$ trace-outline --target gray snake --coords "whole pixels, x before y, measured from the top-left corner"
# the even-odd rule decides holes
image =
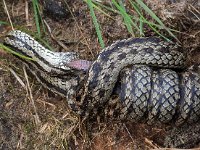
[[[113,102],[113,95],[117,95],[116,107],[112,108],[113,113],[113,117],[121,120],[138,121],[144,121],[150,123],[156,122],[167,123],[172,122],[179,125],[185,122],[193,123],[199,120],[200,116],[200,79],[196,69],[198,65],[185,69],[185,55],[179,51],[179,47],[173,43],[165,41],[157,37],[141,38],[132,38],[116,41],[111,45],[102,50],[96,59],[92,62],[84,60],[80,60],[78,55],[73,52],[52,52],[42,46],[30,36],[18,30],[13,30],[5,37],[5,44],[11,47],[17,52],[33,59],[30,61],[23,59],[22,60],[29,69],[44,86],[54,92],[66,97],[69,107],[76,113],[83,117],[90,117],[106,111],[106,106]]]

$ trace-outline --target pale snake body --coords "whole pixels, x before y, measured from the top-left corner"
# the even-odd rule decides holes
[[[175,70],[185,68],[185,57],[183,53],[178,50],[178,45],[164,41],[157,37],[141,38],[133,38],[121,40],[114,43],[101,51],[97,58],[93,63],[89,61],[80,60],[76,53],[67,52],[65,53],[52,52],[42,46],[36,41],[28,35],[20,31],[16,30],[10,32],[5,39],[5,43],[10,46],[15,48],[15,51],[33,59],[32,61],[22,59],[30,70],[45,87],[66,97],[69,107],[74,111],[83,117],[89,117],[95,115],[105,107],[112,99],[113,89],[118,89],[118,93],[119,99],[117,103],[120,105],[116,111],[115,117],[122,120],[126,119],[132,121],[140,121],[145,120],[150,123],[156,121],[165,123],[172,122],[179,124],[186,122],[195,122],[199,120],[200,116],[200,81],[199,74],[188,68],[185,72]],[[77,95],[82,98],[77,99]]]

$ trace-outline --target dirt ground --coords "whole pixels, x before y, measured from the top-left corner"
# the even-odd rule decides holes
[[[155,149],[164,148],[164,139],[168,132],[172,127],[170,126],[157,125],[151,126],[144,124],[117,122],[104,122],[102,123],[90,122],[91,129],[87,129],[85,124],[81,123],[76,116],[70,113],[67,107],[65,99],[43,88],[27,70],[28,78],[26,75],[26,70],[21,62],[12,56],[12,55],[0,50],[0,136],[0,149],[90,149],[115,150],[146,149]],[[89,11],[88,6],[83,2],[79,0],[72,1],[68,0],[67,4],[70,9],[66,13],[63,20],[47,11],[42,15],[47,25],[51,30],[54,37],[53,39],[47,30],[43,35],[43,39],[47,40],[56,51],[75,51],[79,53],[83,59],[93,60],[101,49],[96,34]],[[188,54],[188,65],[200,62],[199,56],[200,44],[200,3],[187,3],[187,5],[182,1],[177,3],[173,3],[166,1],[148,0],[147,4],[164,22],[169,27],[174,28],[181,32],[175,33],[183,46],[183,51]],[[7,0],[6,3],[12,22],[15,28],[35,32],[36,28],[34,18],[33,9],[31,1],[17,0],[15,1]],[[97,17],[103,33],[103,39],[107,45],[119,39],[127,38],[131,36],[127,31],[120,16],[116,14],[110,14],[112,19],[105,16],[99,12],[96,12]],[[0,21],[4,21],[9,22],[4,6],[3,2],[0,2]],[[12,28],[8,25],[0,25],[1,38]],[[156,34],[147,27],[144,33],[148,36]],[[41,11],[45,5],[41,3]],[[198,145],[193,146],[198,148]]]

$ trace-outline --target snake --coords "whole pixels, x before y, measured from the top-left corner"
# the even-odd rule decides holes
[[[19,30],[13,30],[8,33],[4,40],[5,45],[9,46],[16,52],[32,59],[28,60],[17,56],[27,67],[43,86],[56,93],[66,98],[67,104],[71,110],[83,118],[91,118],[98,115],[107,115],[111,118],[136,122],[146,122],[150,124],[155,122],[166,123],[172,123],[179,125],[186,123],[191,123],[199,121],[200,117],[200,77],[198,71],[199,65],[194,65],[186,68],[186,56],[181,50],[181,46],[175,43],[153,36],[149,37],[131,38],[119,40],[103,49],[93,61],[81,59],[77,52],[53,52],[43,46],[29,35]]]

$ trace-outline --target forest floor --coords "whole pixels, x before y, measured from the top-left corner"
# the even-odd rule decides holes
[[[171,126],[150,125],[134,123],[114,122],[91,123],[93,128],[88,131],[85,127],[68,109],[65,99],[43,88],[36,80],[33,76],[28,73],[28,78],[26,75],[26,70],[21,62],[11,55],[0,49],[0,129],[0,149],[89,149],[118,150],[141,149],[155,149],[164,148],[164,139],[168,130],[172,128]],[[43,38],[57,51],[74,51],[80,53],[82,59],[93,60],[101,50],[87,4],[80,0],[68,1],[69,10],[64,19],[57,18],[51,14],[42,14],[43,18],[50,29],[54,38],[51,37],[48,30],[43,34]],[[174,28],[179,31],[176,35],[183,46],[183,51],[188,54],[188,65],[193,63],[200,62],[200,55],[199,51],[200,43],[200,14],[199,3],[197,8],[189,4],[187,6],[181,3],[165,3],[165,6],[161,1],[151,0],[146,0],[149,6],[163,21],[169,27]],[[35,32],[36,29],[34,17],[32,3],[28,1],[20,0],[13,1],[7,0],[6,4],[13,24],[15,28]],[[117,14],[112,14],[112,19],[98,12],[96,14],[101,27],[104,42],[106,46],[117,40],[127,38],[132,36],[127,30],[123,23],[123,19]],[[3,3],[1,1],[0,6],[0,21],[9,22]],[[1,38],[12,28],[7,25],[0,25]],[[146,27],[145,36],[156,35]]]

